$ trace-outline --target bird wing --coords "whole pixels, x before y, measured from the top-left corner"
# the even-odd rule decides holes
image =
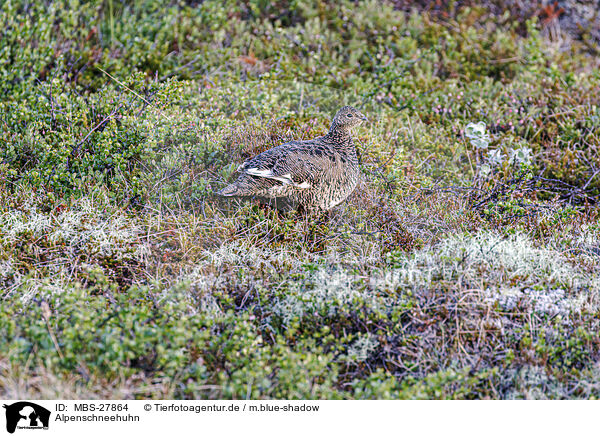
[[[311,158],[310,150],[316,146],[315,141],[293,141],[270,149],[256,156],[245,162],[238,167],[239,172],[251,175],[257,177],[261,177],[279,181],[285,185],[291,185],[301,189],[305,189],[311,186],[309,179],[318,169]]]

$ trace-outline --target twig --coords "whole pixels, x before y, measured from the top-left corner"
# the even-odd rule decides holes
[[[64,356],[61,350],[55,335],[50,325],[49,320],[51,315],[51,311],[47,302],[43,301],[41,305],[42,309],[42,315],[44,319],[47,326],[48,331],[54,346],[60,358],[64,361]]]
[[[71,153],[71,157],[74,157],[78,152],[81,147],[89,137],[91,134],[104,125],[113,118],[114,118],[115,112],[113,111],[106,117],[90,130],[86,136],[72,149]],[[69,165],[69,162],[66,164]]]

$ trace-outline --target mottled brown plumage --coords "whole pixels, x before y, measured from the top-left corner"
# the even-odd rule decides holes
[[[343,201],[353,192],[358,181],[359,173],[358,159],[351,135],[351,130],[367,119],[357,110],[347,105],[338,111],[333,120],[329,131],[326,135],[305,141],[291,141],[268,150],[248,160],[239,166],[238,170],[241,174],[235,182],[222,189],[219,194],[223,196],[254,196],[270,199],[284,199],[310,209],[329,210]]]

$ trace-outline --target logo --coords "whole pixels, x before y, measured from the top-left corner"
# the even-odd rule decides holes
[[[6,410],[6,428],[9,433],[14,433],[16,429],[48,429],[50,416],[51,412],[48,410],[34,403],[22,401],[14,403],[11,405],[2,405]]]

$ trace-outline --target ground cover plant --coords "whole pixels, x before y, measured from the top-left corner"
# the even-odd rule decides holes
[[[541,2],[518,8],[511,2],[242,1],[164,2],[135,1],[31,2],[3,1],[0,10],[0,392],[3,397],[27,398],[370,399],[594,398],[600,396],[600,227],[597,210],[600,193],[600,86],[598,17],[585,1]],[[238,164],[248,157],[287,140],[312,138],[325,132],[336,109],[347,104],[359,107],[371,121],[355,133],[363,178],[352,197],[329,214],[283,213],[251,201],[223,200],[213,194],[233,179]]]

